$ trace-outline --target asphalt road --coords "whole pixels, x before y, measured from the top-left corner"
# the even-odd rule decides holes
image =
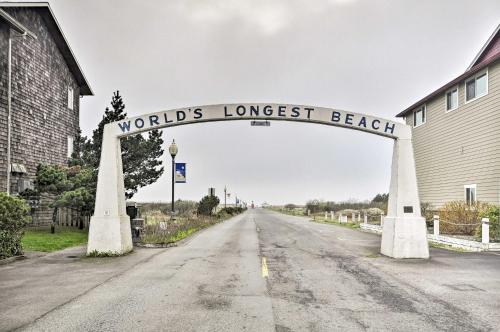
[[[50,310],[22,328],[31,331],[296,331],[475,331],[500,330],[500,256],[496,254],[458,253],[433,248],[430,260],[394,260],[378,255],[380,236],[337,226],[315,223],[303,218],[287,216],[259,209],[255,209],[203,231],[189,239],[183,245],[158,252],[123,272],[104,280],[95,286]]]

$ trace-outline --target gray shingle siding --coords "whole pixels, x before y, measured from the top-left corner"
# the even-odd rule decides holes
[[[29,178],[34,179],[36,168],[39,163],[62,164],[67,163],[67,137],[75,135],[79,127],[79,88],[56,44],[42,18],[35,8],[4,8],[4,10],[29,29],[37,36],[37,40],[26,38],[14,38],[12,45],[12,146],[11,150],[13,163],[20,163],[26,166]],[[7,172],[6,151],[7,142],[6,131],[7,113],[6,108],[7,88],[7,59],[6,46],[8,42],[8,27],[0,24],[0,67],[2,71],[0,78],[0,128],[0,152],[0,191],[6,191],[6,176]],[[68,87],[72,87],[74,91],[74,109],[70,110],[67,106],[67,95]],[[11,190],[15,193],[17,179],[13,178],[11,184]]]
[[[6,191],[6,186],[7,166],[6,162],[7,152],[7,107],[7,66],[8,44],[8,26],[0,21],[0,191]]]

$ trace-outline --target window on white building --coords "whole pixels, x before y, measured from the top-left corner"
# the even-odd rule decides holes
[[[454,110],[458,108],[458,87],[455,87],[447,92],[446,95],[446,111],[450,111]]]
[[[425,123],[426,119],[426,107],[425,105],[414,111],[413,116],[413,126],[416,127],[421,125]]]
[[[465,200],[468,205],[471,205],[475,203],[476,201],[476,185],[474,184],[470,185],[465,185],[464,188]]]
[[[67,158],[71,158],[71,156],[74,150],[74,137],[72,136],[67,136]]]
[[[68,87],[68,108],[71,110],[75,109],[74,108],[74,92],[72,88],[70,87]]]
[[[485,95],[488,93],[488,71],[484,71],[477,74],[473,77],[469,79],[465,82],[466,93],[465,94],[466,102],[469,102]]]

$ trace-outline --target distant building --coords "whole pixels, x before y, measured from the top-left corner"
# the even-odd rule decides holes
[[[407,124],[413,127],[414,150],[420,201],[430,203],[435,207],[440,207],[446,202],[454,200],[479,201],[500,204],[500,24],[464,73],[420,100],[397,115],[399,117],[404,117]]]
[[[48,3],[34,3],[0,2],[0,191],[16,193],[30,187],[38,164],[42,163],[53,164],[65,164],[73,149],[73,141],[79,127],[80,96],[92,95],[92,91],[65,38]]]

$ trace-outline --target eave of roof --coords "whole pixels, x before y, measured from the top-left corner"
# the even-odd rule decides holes
[[[74,76],[80,88],[80,95],[93,95],[92,90],[66,39],[49,4],[46,2],[0,2],[0,8],[33,8],[39,10],[40,13],[46,25],[53,37],[55,42],[66,62],[70,70]]]
[[[402,117],[404,116],[431,99],[443,93],[447,90],[461,82],[466,79],[470,76],[480,71],[499,59],[500,59],[500,53],[493,57],[474,66],[467,69],[464,73],[423,98],[418,101],[405,109],[401,112],[396,115],[396,117]],[[481,56],[498,32],[500,24],[496,29],[494,34],[488,40],[476,57],[472,63],[474,65]]]
[[[34,39],[37,39],[36,35],[35,35],[28,29],[14,18],[11,16],[6,12],[0,8],[0,18],[8,24],[10,28],[14,30],[23,35],[27,35]]]
[[[470,70],[476,63],[490,45],[493,40],[497,34],[500,30],[500,23],[495,30],[490,36],[487,41],[475,57],[467,69],[468,70]]]

